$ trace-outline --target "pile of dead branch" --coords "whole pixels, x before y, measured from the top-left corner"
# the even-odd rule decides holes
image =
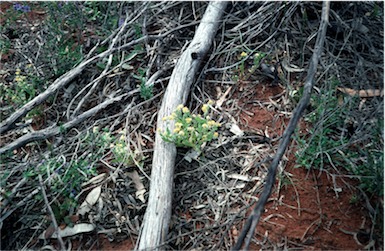
[[[53,235],[53,205],[62,203],[60,193],[51,193],[53,173],[49,173],[46,180],[30,179],[26,172],[39,169],[49,160],[64,166],[92,159],[88,166],[96,169],[95,178],[86,181],[76,196],[77,206],[63,213],[56,224],[63,228],[80,226],[58,240],[68,249],[72,239],[81,240],[81,249],[95,248],[96,235],[105,234],[110,241],[129,239],[134,243],[138,240],[148,200],[158,110],[175,64],[191,40],[207,7],[203,2],[180,2],[146,3],[137,2],[127,10],[125,22],[109,37],[102,41],[96,41],[83,61],[71,70],[53,81],[49,88],[26,105],[3,118],[0,125],[1,141],[1,213],[2,249],[24,249],[51,248]],[[210,51],[205,57],[192,86],[186,105],[193,111],[199,111],[200,107],[209,100],[215,100],[211,115],[222,123],[219,138],[206,146],[201,157],[191,160],[185,157],[189,150],[177,149],[172,201],[172,214],[168,233],[161,249],[222,249],[229,250],[235,243],[250,208],[258,199],[269,164],[277,149],[283,128],[271,128],[276,134],[268,135],[263,127],[250,133],[242,113],[247,112],[247,103],[276,113],[275,121],[284,121],[290,118],[297,101],[290,94],[301,90],[313,50],[320,20],[321,4],[293,2],[232,2],[226,8]],[[337,88],[350,100],[358,92],[364,90],[360,107],[350,109],[345,118],[355,127],[348,144],[355,145],[373,140],[371,124],[383,117],[383,100],[381,94],[383,86],[383,19],[367,15],[373,11],[374,3],[332,3],[328,31],[316,78],[316,94],[332,78],[337,78],[340,84]],[[86,140],[96,127],[117,137],[122,130],[127,136],[127,143],[134,154],[131,166],[112,162],[111,148],[100,150],[98,145],[86,144]],[[279,85],[283,91],[270,100],[252,99],[253,89],[250,83]],[[251,69],[254,63],[253,56],[257,53],[264,53],[269,64],[276,67],[280,78],[277,82],[262,71],[260,61],[254,72],[242,73],[241,68]],[[20,63],[27,63],[36,58],[31,50],[25,49],[32,44],[20,45]],[[44,115],[32,121],[26,119],[26,114],[38,106],[43,107]],[[268,242],[268,237],[260,237],[258,243],[266,250],[282,244]],[[376,203],[367,199],[368,213],[375,214]],[[285,175],[283,171],[287,160],[285,155],[279,166],[280,175]],[[141,37],[134,36],[136,23],[142,26]],[[84,214],[78,214],[84,201],[90,205]],[[143,95],[143,84],[152,92],[149,96]],[[248,58],[240,58],[241,52],[247,52]],[[248,87],[240,92],[238,88],[246,83]],[[98,54],[100,46],[108,48]],[[138,69],[145,69],[139,78]],[[104,65],[103,69],[97,66],[101,61]],[[99,154],[97,160],[90,156]],[[382,147],[383,142],[374,142]]]

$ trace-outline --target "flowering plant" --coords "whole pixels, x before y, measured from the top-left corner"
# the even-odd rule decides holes
[[[120,132],[120,136],[115,143],[110,143],[110,147],[115,158],[114,158],[112,162],[120,164],[121,163],[128,167],[137,165],[138,166],[142,165],[143,162],[142,162],[145,158],[142,153],[138,149],[133,151],[127,143],[126,135],[125,131],[121,131],[123,132]]]
[[[221,126],[221,124],[211,119],[208,114],[210,106],[214,102],[210,101],[208,103],[203,105],[201,109],[203,111],[203,115],[199,114],[192,114],[188,108],[183,106],[184,105],[179,105],[171,115],[163,118],[163,121],[175,121],[174,130],[173,128],[172,132],[168,126],[164,131],[160,129],[158,130],[163,140],[167,142],[174,143],[178,147],[190,147],[198,151],[202,147],[205,142],[209,142],[214,138],[218,137],[217,129]]]
[[[98,127],[94,127],[92,133],[93,137],[95,138],[93,144],[103,151],[107,149],[110,149],[113,156],[111,162],[118,164],[123,164],[127,167],[142,165],[143,161],[145,158],[142,153],[140,149],[133,144],[133,148],[137,150],[132,150],[127,140],[127,136],[124,130],[120,131],[118,135],[113,137],[109,131],[103,130],[101,133]]]

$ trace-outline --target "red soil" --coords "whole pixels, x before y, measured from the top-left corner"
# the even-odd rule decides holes
[[[320,171],[309,171],[302,168],[294,168],[296,158],[291,154],[285,171],[291,174],[291,180],[278,191],[271,195],[270,199],[265,208],[265,212],[262,216],[255,235],[258,240],[263,241],[266,237],[274,243],[280,244],[284,243],[288,247],[295,247],[307,250],[354,250],[363,249],[368,240],[361,239],[363,245],[359,245],[354,239],[352,234],[343,233],[340,229],[356,233],[361,227],[368,228],[364,223],[371,221],[366,216],[364,207],[351,202],[355,194],[345,182],[353,183],[349,179],[336,177],[334,183],[332,176]],[[253,107],[249,106],[249,111],[253,113],[253,117],[246,114],[241,115],[247,122],[248,127],[255,130],[265,130],[269,133],[277,133],[282,134],[282,124],[278,123],[273,124],[273,119],[276,115],[274,111],[268,111],[257,106]],[[266,99],[279,93],[279,86],[271,87],[255,85],[255,99]],[[253,250],[263,248],[263,245],[252,244],[249,249]],[[284,124],[289,120],[280,119]]]

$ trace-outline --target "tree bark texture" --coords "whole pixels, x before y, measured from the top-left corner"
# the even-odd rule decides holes
[[[176,152],[176,148],[174,144],[164,142],[157,132],[155,140],[154,152],[152,166],[148,205],[146,211],[142,225],[141,233],[136,247],[140,250],[158,250],[166,239],[168,233],[169,223],[171,217],[172,195],[173,180]],[[162,118],[171,114],[179,104],[184,104],[187,99],[191,85],[198,70],[202,59],[211,47],[212,41],[220,24],[222,15],[227,4],[226,2],[219,1],[217,2],[210,2],[197,29],[193,39],[188,47],[182,54],[173,71],[158,114],[157,123],[157,128],[165,128],[166,125]],[[173,127],[173,123],[169,126]]]

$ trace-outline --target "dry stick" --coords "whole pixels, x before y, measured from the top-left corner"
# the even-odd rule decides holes
[[[14,211],[22,206],[23,206],[40,191],[40,188],[36,188],[20,201],[13,207],[1,215],[0,220],[0,229],[5,219],[9,217]]]
[[[85,67],[99,59],[106,57],[117,51],[129,48],[130,47],[148,39],[159,39],[163,38],[179,29],[180,27],[169,31],[161,35],[156,35],[144,36],[138,39],[134,40],[119,47],[115,48],[110,47],[107,51],[101,53],[87,60],[82,62],[77,66],[54,81],[44,92],[40,94],[16,111],[13,114],[0,124],[0,135],[14,128],[15,126],[14,124],[34,108],[42,103],[50,96],[60,89],[72,80],[83,71]],[[136,20],[139,16],[139,14],[133,19],[128,23],[131,23]],[[184,26],[190,26],[196,23],[192,23]],[[92,50],[96,49],[96,45]],[[144,10],[140,12],[141,15]]]
[[[321,22],[313,54],[312,56],[306,80],[304,86],[304,94],[296,108],[286,130],[284,132],[279,147],[269,168],[265,184],[264,189],[252,213],[247,220],[245,225],[240,235],[236,244],[232,250],[240,250],[244,241],[246,251],[248,249],[256,227],[259,221],[261,214],[270,195],[275,181],[276,171],[278,165],[290,141],[290,138],[295,129],[297,124],[309,102],[312,89],[314,85],[314,79],[325,38],[328,21],[329,9],[329,2],[327,1],[323,3]]]
[[[101,58],[103,58],[110,55],[116,51],[125,48],[130,47],[149,38],[143,37],[139,39],[132,41],[117,48],[113,48],[119,38],[120,38],[123,31],[127,25],[132,23],[139,18],[142,13],[147,9],[143,8],[133,19],[129,20],[127,18],[115,37],[112,39],[112,43],[107,51],[101,53],[87,60],[82,62],[77,66],[54,81],[44,92],[37,96],[19,109],[13,113],[13,114],[0,124],[0,135],[15,127],[15,122],[16,122],[34,108],[45,101],[46,99],[54,93],[72,80],[83,71],[86,66]],[[143,6],[147,5],[147,3],[144,3]],[[96,49],[96,45],[92,50]]]
[[[52,222],[54,226],[55,231],[57,234],[59,243],[62,251],[66,250],[65,247],[65,245],[61,236],[59,233],[58,229],[58,224],[56,220],[55,215],[49,203],[48,199],[44,186],[43,180],[41,175],[39,174],[38,176],[41,189],[45,203],[50,214]]]
[[[80,63],[78,66],[72,69],[68,72],[56,79],[53,84],[50,85],[44,92],[37,96],[19,109],[13,113],[13,114],[0,124],[0,135],[6,132],[14,127],[14,123],[16,122],[34,108],[43,102],[50,96],[54,93],[72,80],[83,71],[86,66],[101,58],[103,58],[122,48],[126,48],[134,45],[141,42],[145,39],[143,36],[142,38],[132,41],[118,48],[112,48],[89,59]]]
[[[116,48],[111,48],[106,51],[99,54],[87,60],[82,62],[77,66],[54,81],[44,92],[40,94],[16,111],[13,114],[0,124],[0,135],[14,128],[15,126],[14,124],[34,108],[44,102],[49,96],[53,95],[56,91],[60,89],[72,80],[77,76],[83,71],[85,67],[99,59],[106,57],[115,52],[121,50],[126,49],[130,47],[148,39],[159,39],[164,37],[170,33],[174,32],[176,29],[165,33],[165,34],[154,36],[145,36]]]
[[[168,233],[169,223],[171,216],[171,210],[173,179],[176,153],[176,148],[174,144],[168,143],[163,141],[157,132],[155,140],[154,153],[152,165],[149,199],[146,211],[142,225],[142,229],[136,248],[142,249],[154,249],[158,250],[160,246],[165,240]],[[192,83],[203,58],[209,49],[220,22],[224,10],[227,4],[226,2],[219,1],[215,2],[210,2],[192,41],[188,48],[182,54],[178,62],[173,71],[158,114],[157,123],[157,128],[165,128],[165,122],[161,120],[165,116],[170,115],[177,105],[185,103]],[[192,58],[192,54],[199,56],[195,59]]]
[[[31,132],[33,133],[26,134],[17,139],[4,147],[0,148],[0,155],[8,151],[11,151],[33,141],[46,139],[47,138],[59,134],[61,131],[70,129],[81,122],[105,108],[109,105],[117,101],[119,101],[128,94],[124,94],[114,98],[108,99],[102,103],[92,108],[87,111],[76,117],[72,120],[66,123],[61,126],[52,126],[42,130]]]

